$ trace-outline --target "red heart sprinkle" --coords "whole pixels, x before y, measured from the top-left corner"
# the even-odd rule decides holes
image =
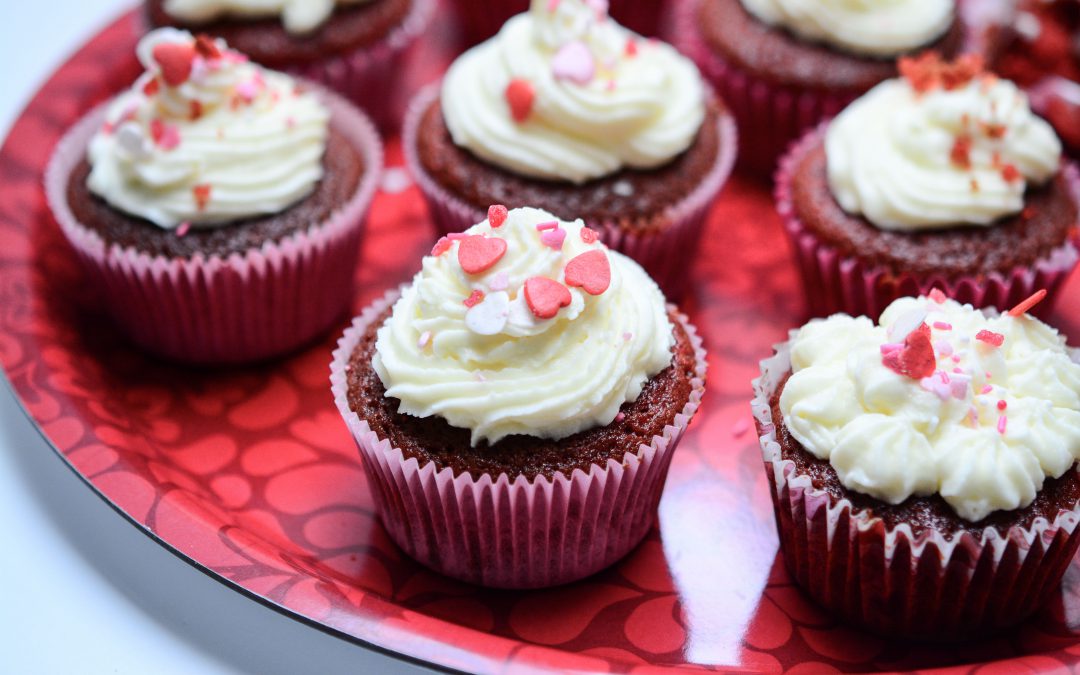
[[[471,293],[468,298],[465,299],[463,304],[468,308],[472,308],[484,300],[485,295],[480,289],[474,289]]]
[[[589,244],[595,243],[598,239],[598,234],[593,230],[587,227],[582,227],[580,231],[580,236],[583,242]]]
[[[451,248],[453,243],[449,238],[444,236],[439,239],[433,247],[430,254],[431,256],[436,257],[440,256]]]
[[[149,79],[143,87],[143,93],[148,97],[152,97],[157,94],[160,88],[159,80],[155,79]]]
[[[561,307],[570,306],[572,299],[569,290],[561,283],[545,277],[533,277],[526,280],[524,287],[525,299],[530,309],[537,318],[548,319],[555,317]]]
[[[184,83],[190,76],[195,55],[195,49],[192,45],[175,43],[162,43],[155,46],[152,51],[153,58],[160,66],[164,81],[169,85],[175,87]]]
[[[886,367],[903,376],[918,380],[933,375],[937,364],[933,346],[931,340],[929,327],[924,323],[906,337],[902,348],[884,355],[882,361]]]
[[[488,219],[489,223],[492,228],[499,228],[504,224],[508,216],[508,210],[506,206],[500,205],[491,205],[488,210]]]
[[[572,259],[566,266],[564,272],[566,285],[573,287],[580,287],[592,295],[599,295],[605,292],[610,286],[611,274],[608,258],[603,250],[592,250],[581,254]]]
[[[507,242],[500,238],[488,238],[481,235],[470,235],[460,241],[458,251],[458,261],[464,271],[468,274],[479,274],[495,265],[503,256],[507,249]]]
[[[513,119],[519,124],[525,122],[531,113],[535,99],[535,91],[533,85],[528,80],[520,78],[514,78],[508,85],[505,91],[505,97],[509,105]]]

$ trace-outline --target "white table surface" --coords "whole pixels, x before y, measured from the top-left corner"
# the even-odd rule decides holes
[[[7,387],[0,386],[0,573],[7,581],[0,604],[0,672],[25,674],[50,673],[184,673],[408,673],[431,672],[323,633],[284,616],[230,590],[186,564],[134,528],[88,489],[53,453],[21,411]],[[131,4],[131,0],[0,0],[0,134],[4,135],[40,82],[89,36]]]

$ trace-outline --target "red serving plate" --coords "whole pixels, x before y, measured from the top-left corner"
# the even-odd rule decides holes
[[[847,628],[817,608],[792,583],[779,559],[771,506],[749,413],[750,383],[771,346],[803,320],[803,306],[789,251],[766,189],[736,178],[724,191],[700,251],[686,251],[697,283],[684,307],[704,335],[710,352],[709,394],[674,459],[656,527],[633,554],[602,574],[570,586],[535,592],[491,591],[451,581],[412,562],[392,544],[379,524],[357,453],[334,407],[327,383],[330,353],[339,331],[291,358],[245,369],[206,372],[160,363],[131,348],[115,333],[47,209],[41,185],[43,167],[62,132],[94,104],[130,83],[139,70],[132,53],[140,23],[130,14],[99,34],[49,80],[17,121],[0,154],[0,364],[30,418],[73,470],[132,523],[197,568],[254,599],[341,637],[444,667],[488,673],[513,668],[637,673],[659,667],[791,674],[946,668],[951,672],[1009,673],[1060,669],[1080,663],[1080,565],[1072,566],[1059,592],[1038,616],[994,641],[939,648],[902,644]],[[411,276],[434,239],[419,193],[413,188],[376,197],[359,274],[356,310]],[[1052,320],[1076,341],[1080,336],[1080,279],[1072,279]],[[401,165],[397,140],[389,141],[389,163]]]

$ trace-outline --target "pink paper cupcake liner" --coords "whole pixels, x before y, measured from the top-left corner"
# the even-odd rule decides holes
[[[569,478],[560,472],[551,479],[540,475],[530,482],[523,475],[512,479],[504,473],[493,479],[488,473],[476,480],[466,472],[455,476],[451,468],[437,469],[433,463],[421,464],[377,436],[348,405],[346,364],[367,328],[400,296],[393,290],[364,310],[342,337],[333,356],[330,379],[335,402],[359,448],[366,474],[373,488],[381,520],[393,540],[414,559],[445,575],[484,586],[504,588],[537,588],[571,582],[600,571],[626,555],[643,539],[652,525],[672,454],[699,406],[704,390],[706,362],[700,339],[682,314],[677,317],[687,332],[697,353],[696,375],[689,402],[662,435],[626,454],[621,463],[610,459],[605,466],[593,465],[588,473],[577,468]]]
[[[668,207],[664,219],[667,223],[657,231],[639,232],[628,229],[615,221],[583,218],[587,226],[594,230],[608,247],[629,256],[640,264],[663,290],[669,299],[678,300],[684,295],[689,285],[691,265],[687,264],[696,250],[712,205],[730,175],[736,157],[738,138],[735,122],[730,115],[724,114],[717,120],[720,148],[714,165],[690,194]],[[409,106],[403,128],[403,147],[406,163],[426,200],[438,235],[462,231],[486,218],[486,211],[476,208],[448,191],[427,173],[418,155],[417,136],[422,115],[439,95],[441,85],[437,83],[421,89]],[[578,217],[574,214],[561,214],[569,218]],[[510,207],[528,205],[510,203]]]
[[[314,63],[285,67],[285,71],[322,84],[344,95],[365,110],[381,129],[396,131],[411,93],[403,84],[408,81],[403,74],[404,67],[430,25],[436,10],[436,0],[413,0],[413,7],[400,24],[377,42],[345,54],[331,56]]]
[[[527,11],[529,7],[529,0],[452,0],[451,4],[459,20],[464,38],[468,44],[474,44],[490,38],[498,32],[504,23],[514,15]],[[660,32],[669,0],[610,0],[610,14],[621,25],[643,35],[656,35]]]
[[[806,154],[822,141],[828,122],[824,122],[797,142],[780,162],[775,185],[775,201],[793,248],[811,316],[826,316],[839,312],[876,318],[894,300],[900,297],[924,295],[936,287],[960,303],[969,303],[978,308],[994,307],[1005,311],[1043,288],[1049,292],[1048,298],[1031,311],[1034,315],[1044,317],[1051,311],[1059,290],[1080,259],[1076,238],[1070,239],[1033,265],[985,275],[949,277],[938,274],[923,276],[905,272],[900,273],[847,256],[817,238],[798,218],[792,203],[791,187],[794,171]],[[1080,173],[1072,163],[1062,167],[1077,201],[1080,205]]]
[[[382,146],[372,122],[347,101],[317,85],[310,84],[330,110],[332,127],[349,137],[363,156],[365,171],[353,197],[324,222],[240,254],[173,258],[141,252],[132,247],[106,243],[97,232],[79,223],[67,203],[66,192],[71,173],[84,158],[89,141],[103,123],[108,103],[99,106],[74,126],[58,144],[45,173],[46,197],[54,216],[93,280],[103,289],[106,308],[129,338],[147,351],[178,361],[209,364],[248,362],[269,358],[293,350],[331,327],[348,309],[366,212],[376,190],[382,166]]]
[[[855,625],[889,636],[939,641],[980,637],[1014,624],[1033,614],[1056,590],[1080,543],[1080,503],[1059,512],[1052,522],[1039,518],[1029,527],[1012,527],[1004,537],[992,527],[951,537],[928,530],[915,535],[907,523],[890,528],[881,519],[855,510],[849,499],[835,498],[813,486],[810,475],[798,474],[794,463],[782,458],[769,402],[791,368],[788,342],[777,346],[775,355],[761,363],[761,376],[753,382],[755,394],[752,405],[774,506],[781,550],[787,569],[803,590],[821,605]],[[1072,355],[1080,363],[1080,353]]]

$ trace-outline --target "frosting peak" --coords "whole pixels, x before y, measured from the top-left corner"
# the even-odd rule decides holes
[[[580,220],[566,223],[541,210],[492,208],[489,218],[461,234],[441,238],[393,309],[393,315],[379,328],[373,366],[386,388],[386,395],[401,400],[400,411],[417,417],[440,416],[452,425],[472,430],[472,441],[494,443],[507,435],[520,434],[557,439],[613,421],[623,403],[637,398],[646,380],[670,365],[674,338],[662,294],[645,272],[631,260],[606,248]]]
[[[344,4],[359,4],[370,0],[165,0],[164,9],[169,15],[183,21],[194,23],[203,23],[226,17],[245,18],[258,18],[280,16],[285,29],[291,33],[303,34],[313,31],[325,23],[330,17],[337,5]]]
[[[844,486],[894,505],[913,495],[940,494],[961,518],[975,522],[998,510],[1012,510],[1029,505],[1047,477],[1059,477],[1080,459],[1080,362],[1071,358],[1063,337],[1047,325],[1019,311],[992,317],[936,293],[929,297],[899,299],[886,309],[878,324],[842,315],[811,322],[799,331],[791,346],[792,372],[779,401],[786,427],[808,452],[831,462]]]
[[[128,91],[118,96],[109,108],[104,126],[91,141],[87,158],[92,168],[87,187],[117,208],[170,230],[184,223],[194,227],[218,225],[246,217],[280,212],[308,195],[322,177],[329,113],[313,94],[302,92],[290,76],[260,68],[219,41],[168,28],[151,32],[140,41],[136,52],[146,71]]]
[[[452,65],[443,82],[442,110],[455,143],[500,167],[525,176],[580,183],[614,173],[624,167],[652,168],[670,161],[692,144],[705,117],[704,89],[697,68],[668,45],[639,37],[608,18],[605,0],[533,0],[529,11],[510,19],[496,36],[463,54]]]
[[[879,228],[890,230],[916,230],[961,225],[991,225],[1000,218],[1022,211],[1027,184],[1043,184],[1058,171],[1062,146],[1050,126],[1031,112],[1026,95],[1010,82],[982,71],[978,59],[968,58],[951,65],[942,62],[935,54],[928,54],[916,59],[901,61],[902,78],[885,81],[849,106],[829,126],[825,141],[829,184],[836,201],[848,212],[862,215]]]
[[[881,57],[895,56],[927,45],[942,35],[951,24],[955,10],[955,0],[741,0],[747,11],[766,24],[779,25],[808,40],[822,42],[839,49],[858,54]]]

